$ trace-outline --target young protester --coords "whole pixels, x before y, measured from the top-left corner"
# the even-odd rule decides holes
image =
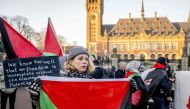
[[[148,85],[150,84],[151,80],[147,81],[143,81],[141,78],[139,70],[142,68],[140,67],[142,67],[140,62],[138,61],[132,61],[128,63],[125,70],[126,70],[126,73],[124,78],[130,78],[134,80],[135,80],[136,84],[137,82],[138,90],[140,92],[135,92],[135,90],[132,94],[132,109],[147,109],[146,104],[147,104],[146,101],[146,95],[147,95],[149,90]],[[137,94],[134,94],[135,93]],[[139,97],[136,97],[137,96]]]

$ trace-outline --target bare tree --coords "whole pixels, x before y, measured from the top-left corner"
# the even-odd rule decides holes
[[[18,32],[22,35],[29,40],[31,40],[31,37],[34,33],[34,29],[29,25],[28,20],[27,18],[22,16],[17,15],[13,17],[12,16],[11,21],[12,25],[17,31]]]

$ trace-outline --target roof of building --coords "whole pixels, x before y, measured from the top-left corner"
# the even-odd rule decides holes
[[[180,30],[181,26],[183,30],[186,34],[189,30],[190,32],[190,22],[177,22],[173,23],[175,27],[179,30]]]
[[[102,35],[105,30],[105,27],[108,34],[109,36],[122,35],[126,36],[131,35],[139,34],[143,32],[147,33],[145,34],[156,35],[164,35],[162,34],[169,35],[174,35],[179,32],[180,29],[179,28],[174,22],[174,24],[169,21],[167,17],[159,17],[155,18],[145,18],[143,22],[140,18],[123,19],[119,19],[119,21],[114,25],[103,25],[102,28]],[[189,28],[190,28],[190,26],[188,24],[184,23],[180,23],[179,26],[183,26],[185,30]]]

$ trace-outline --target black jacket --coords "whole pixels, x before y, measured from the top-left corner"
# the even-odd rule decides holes
[[[170,81],[167,75],[165,70],[163,69],[157,69],[152,72],[153,73],[164,73],[164,75],[161,79],[153,94],[152,97],[162,96],[165,95],[163,94],[167,92],[171,89],[172,83],[171,79]]]
[[[117,78],[124,78],[125,74],[125,70],[119,69],[115,72],[115,73],[114,77]]]
[[[95,71],[91,73],[91,76],[96,79],[100,79],[103,78],[104,69],[98,66],[96,68],[95,66]]]

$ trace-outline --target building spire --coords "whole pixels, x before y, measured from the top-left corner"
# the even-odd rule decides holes
[[[141,18],[143,22],[144,19],[144,1],[142,0],[142,4],[141,11]]]

